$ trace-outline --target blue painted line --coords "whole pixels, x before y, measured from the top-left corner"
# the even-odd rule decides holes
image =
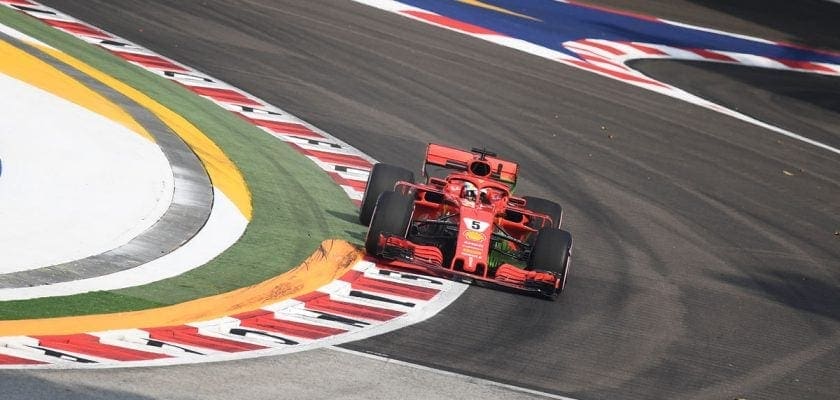
[[[614,41],[632,41],[686,48],[708,49],[748,54],[779,59],[840,64],[840,55],[734,37],[635,17],[553,0],[482,0],[485,3],[539,19],[538,21],[473,6],[452,0],[398,0],[403,3],[482,27],[577,57],[575,53],[563,47],[563,42],[587,39],[600,39]]]

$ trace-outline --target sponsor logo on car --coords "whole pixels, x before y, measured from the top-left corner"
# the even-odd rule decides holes
[[[484,234],[478,231],[466,230],[468,231],[464,231],[464,235],[467,239],[468,240],[475,242],[483,242],[486,238]]]
[[[463,255],[480,257],[482,255],[482,251],[477,249],[469,248],[462,248],[461,252]]]

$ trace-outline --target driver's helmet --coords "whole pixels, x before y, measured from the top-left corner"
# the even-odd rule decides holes
[[[482,190],[481,188],[479,199],[480,199],[482,203],[488,204],[494,201],[498,200],[497,191],[489,188],[483,188]]]
[[[476,186],[472,183],[468,181],[465,181],[463,187],[462,193],[464,198],[470,201],[475,201],[477,196],[478,191]]]

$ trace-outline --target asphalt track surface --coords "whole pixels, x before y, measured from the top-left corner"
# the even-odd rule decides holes
[[[522,163],[522,180],[517,192],[554,198],[565,206],[565,225],[575,237],[575,254],[568,289],[555,303],[475,287],[430,321],[345,347],[442,369],[582,399],[698,398],[833,399],[840,390],[840,236],[840,158],[833,154],[713,112],[565,66],[349,2],[253,1],[195,2],[87,0],[45,3],[225,80],[299,116],[384,162],[419,167],[426,141],[465,146],[484,145]],[[639,64],[647,73],[827,144],[839,146],[838,79],[716,65],[646,61]],[[750,1],[743,8],[702,6],[690,1],[656,1],[637,11],[698,24],[840,50],[837,19],[814,18],[808,26],[793,22],[803,3],[770,2],[775,12],[748,22]],[[289,387],[276,359],[206,367],[262,379],[259,387],[250,379],[217,381],[183,367],[137,371],[160,386],[153,390],[161,396],[183,381],[171,382],[166,376],[198,380],[220,399],[233,385],[243,395],[260,398]],[[87,371],[57,375],[15,374],[18,380],[57,381],[107,380],[108,374]],[[421,398],[447,390],[440,381],[424,395],[409,391],[399,396]],[[418,383],[407,374],[407,382],[388,380],[389,387]],[[385,384],[373,369],[370,384]],[[339,397],[324,383],[326,396]],[[619,0],[601,3],[626,6]],[[343,390],[355,393],[351,382]]]

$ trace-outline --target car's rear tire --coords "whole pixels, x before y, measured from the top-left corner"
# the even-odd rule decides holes
[[[401,181],[414,182],[414,174],[410,171],[404,168],[388,164],[380,163],[376,163],[373,167],[369,175],[364,195],[361,204],[359,218],[361,223],[366,226],[370,225],[372,215],[379,195],[384,192],[393,190],[396,182]]]
[[[397,192],[391,191],[387,191],[380,194],[376,203],[365,242],[365,249],[368,255],[376,255],[378,251],[379,240],[380,234],[385,233],[405,237],[409,228],[414,207],[414,197]]]
[[[562,217],[562,207],[557,203],[543,198],[528,196],[524,196],[526,203],[526,209],[539,213],[548,215],[552,218],[553,224],[551,227],[556,228],[560,228]],[[541,226],[532,226],[530,227],[537,229],[541,228]]]
[[[556,273],[561,275],[561,281],[557,293],[561,292],[565,288],[566,280],[569,270],[569,265],[571,260],[572,242],[572,238],[569,232],[556,228],[543,228],[538,231],[532,249],[527,265],[529,270],[536,269],[544,270]]]

